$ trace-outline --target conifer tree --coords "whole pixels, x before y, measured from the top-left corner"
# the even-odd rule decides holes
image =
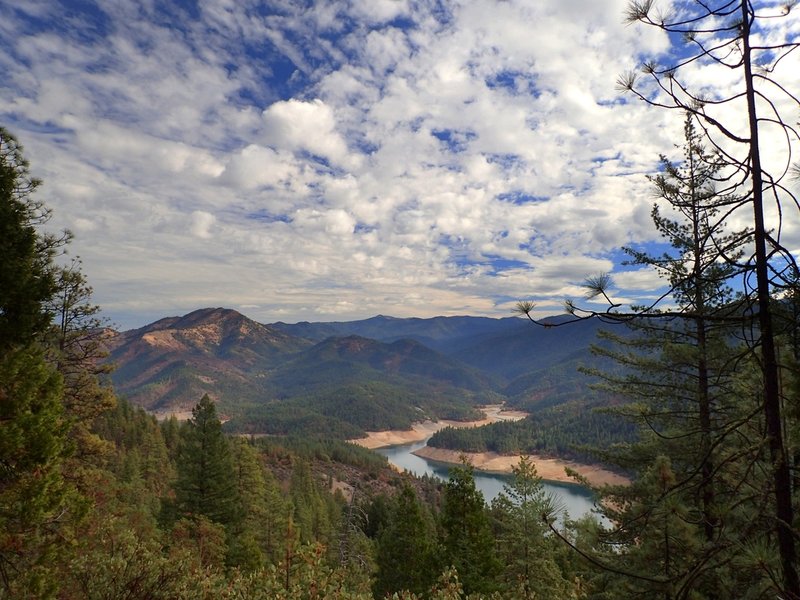
[[[461,578],[466,593],[488,593],[497,589],[497,579],[501,570],[501,566],[494,552],[494,542],[486,505],[482,493],[475,487],[474,470],[465,460],[462,465],[451,469],[449,477],[444,489],[440,519],[443,535],[443,554],[446,564],[455,567]]]
[[[97,418],[115,405],[116,400],[107,377],[113,367],[103,360],[108,356],[103,341],[105,323],[99,316],[100,307],[90,302],[93,291],[81,269],[81,260],[73,259],[68,265],[58,268],[55,273],[56,292],[48,304],[48,311],[54,315],[55,323],[49,329],[47,337],[48,359],[54,364],[64,380],[64,405],[66,417],[71,421],[70,437],[75,447],[74,458],[69,469],[72,477],[78,479],[87,465],[98,462],[104,453],[110,452],[112,448],[89,430]]]
[[[434,583],[439,571],[440,563],[437,553],[436,532],[432,517],[418,498],[415,491],[410,485],[406,484],[392,500],[389,507],[388,521],[378,537],[376,552],[376,560],[378,571],[373,589],[377,597],[383,597],[387,594],[404,590],[419,594],[424,592]]]
[[[16,138],[4,128],[0,128],[0,257],[0,316],[0,353],[15,347],[28,345],[40,339],[53,320],[47,305],[57,292],[54,258],[59,248],[67,242],[69,234],[58,237],[40,232],[39,228],[50,219],[50,210],[32,195],[41,182],[29,174],[29,165]]]
[[[177,509],[181,515],[191,518],[202,516],[215,523],[226,525],[232,524],[238,518],[238,510],[233,466],[228,442],[221,429],[214,402],[206,394],[193,409],[191,418],[182,430],[180,448],[177,463],[177,479],[175,487]]]
[[[723,162],[718,153],[707,153],[689,117],[686,122],[684,163],[676,166],[662,157],[662,175],[652,178],[659,197],[665,201],[669,218],[657,204],[652,211],[655,227],[673,250],[657,257],[628,248],[634,264],[653,267],[667,280],[675,306],[663,311],[649,307],[631,315],[615,314],[635,331],[633,338],[606,334],[617,346],[594,350],[617,361],[621,370],[594,373],[603,379],[605,387],[631,401],[616,412],[640,425],[640,442],[604,453],[603,458],[635,474],[634,485],[599,488],[603,509],[613,526],[599,538],[609,551],[600,564],[615,574],[609,596],[641,593],[670,599],[691,597],[714,598],[730,597],[743,582],[738,575],[747,572],[745,580],[755,585],[751,571],[730,569],[734,557],[743,565],[741,547],[753,539],[765,540],[772,527],[763,526],[763,490],[770,484],[760,475],[768,460],[762,453],[757,386],[746,380],[748,347],[736,340],[742,313],[742,300],[730,287],[731,280],[741,274],[742,245],[750,239],[750,231],[725,232],[724,215],[741,199],[715,190]],[[605,294],[608,282],[599,278],[590,283],[593,294]]]
[[[789,65],[800,44],[790,24],[795,3],[755,3],[750,0],[688,1],[677,2],[668,12],[657,9],[655,0],[632,0],[626,19],[653,27],[667,34],[677,48],[667,65],[648,58],[642,66],[643,77],[633,71],[619,78],[620,88],[655,106],[687,112],[696,117],[708,142],[723,155],[727,169],[719,182],[724,191],[742,199],[727,209],[730,214],[748,218],[752,226],[752,252],[745,257],[746,275],[741,281],[748,307],[742,330],[762,374],[757,398],[763,427],[763,439],[768,449],[771,481],[765,491],[772,502],[772,528],[780,573],[769,572],[778,594],[800,600],[800,580],[795,490],[791,487],[794,450],[787,445],[786,388],[781,386],[782,376],[778,355],[779,332],[773,297],[790,289],[798,270],[795,254],[786,244],[784,223],[800,204],[787,180],[800,136],[793,117],[800,106],[800,99],[791,85],[796,82],[796,70]],[[697,69],[726,73],[726,85],[709,89],[706,76]]]
[[[0,127],[0,285],[0,598],[20,597],[24,594],[48,598],[57,588],[57,582],[48,577],[47,557],[69,536],[68,526],[80,509],[74,489],[63,479],[62,464],[69,453],[62,403],[62,378],[45,359],[43,339],[52,319],[46,306],[56,291],[53,258],[63,239],[40,233],[37,228],[47,221],[50,212],[31,196],[39,182],[31,177],[18,140]]]
[[[304,543],[315,542],[327,543],[331,538],[336,524],[334,518],[339,509],[331,504],[332,498],[322,492],[318,483],[315,479],[308,461],[302,458],[296,458],[293,465],[289,494],[291,499],[295,526],[299,534],[300,541]]]
[[[76,516],[70,511],[76,508],[74,491],[64,480],[61,470],[61,463],[67,454],[65,422],[61,405],[61,379],[46,363],[41,350],[32,345],[5,352],[0,359],[0,598],[10,598],[29,589],[48,598],[55,582],[47,580],[45,564],[61,538],[66,524]]]
[[[737,199],[723,211],[728,217],[748,220],[753,232],[743,257],[739,286],[744,292],[740,331],[751,363],[760,369],[760,382],[745,391],[756,408],[748,420],[752,443],[767,448],[767,462],[760,461],[756,470],[767,475],[756,484],[761,487],[762,497],[770,499],[771,509],[756,501],[760,513],[772,524],[760,533],[765,547],[772,547],[779,566],[773,569],[765,551],[758,554],[763,576],[772,583],[774,594],[800,600],[800,581],[797,516],[797,489],[791,480],[800,454],[788,433],[797,428],[790,408],[797,400],[789,395],[785,367],[779,361],[780,324],[776,299],[791,289],[798,272],[796,255],[787,239],[787,226],[800,204],[788,177],[797,172],[796,151],[800,135],[793,118],[800,104],[795,85],[797,68],[793,63],[800,45],[791,25],[797,3],[756,3],[746,0],[702,2],[694,0],[679,0],[662,9],[656,0],[631,0],[625,20],[658,29],[671,44],[670,51],[643,60],[640,72],[631,71],[618,78],[619,87],[652,106],[692,114],[707,143],[723,157],[724,167],[717,179],[717,192]],[[605,295],[610,280],[604,276],[591,282],[599,294]],[[711,488],[705,485],[706,505],[712,507]],[[606,315],[613,319],[619,305],[611,303]],[[518,309],[529,316],[532,304],[523,302]],[[724,73],[725,83],[716,87],[713,82]],[[705,533],[713,535],[713,522]]]
[[[559,549],[547,526],[547,519],[551,519],[555,509],[552,499],[547,495],[533,462],[527,456],[522,456],[519,463],[513,467],[513,479],[503,487],[503,492],[493,500],[491,511],[496,532],[496,551],[503,564],[503,576],[506,594],[523,599],[544,598],[569,598],[571,594],[570,583],[566,580],[555,557]]]
[[[287,503],[281,493],[273,476],[264,468],[257,450],[243,438],[232,440],[232,452],[237,493],[239,499],[242,518],[231,531],[231,552],[228,562],[243,568],[253,570],[267,562],[276,564],[283,548],[281,543],[283,533],[286,527]]]

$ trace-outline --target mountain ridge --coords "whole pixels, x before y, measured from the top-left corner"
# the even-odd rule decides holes
[[[220,307],[199,309],[181,316],[165,317],[140,328],[109,335],[110,360],[119,365],[111,379],[121,395],[155,413],[186,412],[207,392],[219,405],[231,428],[253,432],[260,427],[275,433],[291,433],[293,423],[313,423],[313,430],[335,435],[357,435],[368,427],[389,429],[409,426],[414,420],[444,418],[467,419],[475,416],[475,406],[509,400],[519,405],[542,394],[524,387],[525,380],[544,381],[531,373],[583,356],[591,360],[588,347],[595,335],[598,324],[565,325],[569,334],[558,328],[540,328],[521,318],[469,317],[398,318],[381,315],[350,322],[259,323],[234,310]],[[503,391],[508,386],[514,390],[512,399]],[[372,411],[380,417],[362,414]]]

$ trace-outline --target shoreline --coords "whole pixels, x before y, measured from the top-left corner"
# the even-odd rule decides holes
[[[365,448],[374,449],[426,441],[436,432],[448,426],[463,428],[483,425],[500,421],[521,420],[529,415],[521,411],[504,411],[502,404],[481,407],[485,417],[480,420],[466,422],[447,420],[418,422],[412,425],[412,429],[368,432],[366,437],[348,441]],[[543,480],[577,485],[581,484],[566,474],[565,469],[570,468],[584,477],[593,485],[625,485],[631,483],[628,479],[601,466],[585,464],[563,459],[552,458],[535,455],[528,455],[536,467],[538,474]],[[465,455],[476,470],[492,473],[511,474],[513,466],[517,465],[521,455],[503,455],[491,452],[477,453],[467,453],[430,447],[426,445],[412,453],[419,457],[447,464],[459,464],[461,455]]]
[[[582,484],[566,474],[565,468],[570,468],[585,478],[591,485],[626,485],[631,482],[625,477],[610,471],[598,465],[590,465],[562,459],[544,457],[536,455],[527,455],[536,468],[538,475],[542,480],[577,485]],[[460,464],[462,456],[465,456],[477,471],[506,474],[512,474],[512,468],[518,464],[522,455],[503,455],[492,452],[470,453],[425,446],[413,452],[414,455],[430,460],[447,464]]]
[[[426,440],[439,430],[449,426],[461,428],[475,427],[501,421],[511,421],[524,419],[529,414],[522,411],[508,410],[503,410],[503,405],[486,405],[480,409],[485,415],[483,419],[472,421],[461,421],[445,420],[433,421],[429,420],[416,423],[408,430],[393,430],[373,432],[367,432],[367,437],[348,440],[350,442],[368,449],[374,449],[391,446],[402,445]]]

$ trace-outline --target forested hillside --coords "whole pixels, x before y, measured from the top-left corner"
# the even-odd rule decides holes
[[[526,418],[518,421],[503,421],[473,428],[462,428],[446,427],[436,432],[428,441],[428,446],[471,453],[490,452],[514,455],[525,454],[566,458],[589,463],[602,462],[600,450],[605,450],[615,445],[630,443],[638,438],[638,429],[612,409],[612,405],[605,403],[599,405],[588,402],[566,402],[556,406],[537,411]]]
[[[118,394],[160,415],[187,413],[197,398],[207,393],[217,401],[228,431],[281,434],[313,432],[348,439],[362,436],[366,430],[408,429],[412,423],[428,419],[472,420],[480,416],[476,406],[506,402],[511,406],[532,411],[569,402],[587,409],[574,411],[578,419],[610,400],[607,394],[590,390],[578,367],[598,367],[603,361],[588,350],[601,324],[591,320],[563,329],[545,327],[534,329],[520,318],[441,317],[430,319],[396,319],[385,317],[342,323],[259,324],[231,309],[200,309],[182,317],[165,318],[140,329],[106,335],[105,342],[110,351],[109,362],[116,366],[111,376]],[[564,321],[564,317],[547,320],[548,326]]]

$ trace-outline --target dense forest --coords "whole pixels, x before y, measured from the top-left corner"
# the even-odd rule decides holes
[[[615,445],[632,442],[636,439],[637,427],[630,421],[623,418],[611,407],[604,402],[599,406],[583,401],[565,403],[538,411],[519,421],[503,421],[473,428],[463,428],[447,427],[436,432],[428,441],[429,446],[465,452],[496,452],[502,454],[530,454],[570,458],[578,461],[593,462],[598,460],[598,451],[603,451]]]

